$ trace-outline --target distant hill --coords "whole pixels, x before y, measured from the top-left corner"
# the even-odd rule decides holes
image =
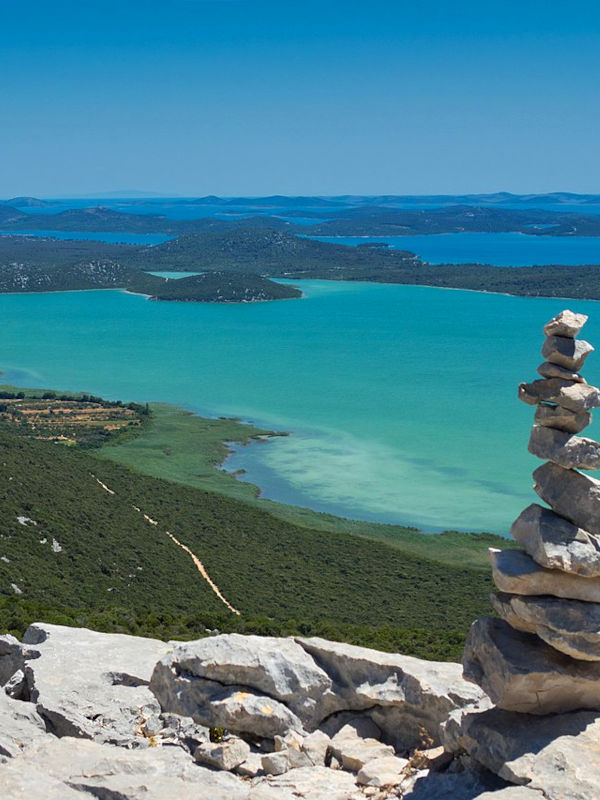
[[[0,201],[0,204],[5,205],[22,208],[28,207],[31,208],[49,208],[57,205],[57,202],[53,200],[43,200],[38,198],[25,196],[12,198],[6,201]]]

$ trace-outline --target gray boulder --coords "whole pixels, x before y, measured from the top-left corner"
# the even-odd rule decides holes
[[[543,402],[538,404],[535,411],[534,420],[536,424],[565,431],[574,434],[580,432],[590,424],[591,420],[591,416],[589,412],[582,411],[577,413],[564,408],[558,405],[549,405]]]
[[[303,731],[302,722],[287,706],[279,701],[241,685],[224,687],[219,683],[181,673],[169,663],[168,657],[157,663],[152,677],[151,688],[163,711],[190,717],[202,726],[211,727],[223,727],[235,734],[249,733],[257,736],[272,739],[277,735],[285,735],[291,731]]]
[[[532,426],[528,449],[531,454],[543,460],[549,460],[567,469],[577,468],[582,469],[598,469],[600,465],[600,444],[591,439],[574,435],[548,427],[538,426]]]
[[[346,724],[332,739],[330,745],[331,752],[346,770],[357,772],[368,762],[380,758],[395,756],[394,748],[384,744],[374,738],[364,738],[358,734],[357,728]]]
[[[570,381],[585,383],[585,380],[581,374],[565,368],[550,362],[543,362],[537,369],[538,374],[545,378],[558,378]]]
[[[501,593],[493,593],[491,599],[495,611],[515,629],[535,634],[548,644],[573,658],[588,661],[600,661],[600,604],[555,598],[546,596],[530,597]]]
[[[600,603],[600,578],[583,578],[578,575],[543,568],[525,553],[517,550],[500,550],[489,548],[494,583],[503,592],[524,595],[547,595],[595,603]]]
[[[503,620],[485,617],[474,622],[468,635],[463,656],[464,676],[482,687],[497,706],[501,709],[539,715],[583,709],[600,709],[600,663],[575,660],[559,652],[534,635],[515,630]]]
[[[567,309],[562,311],[548,322],[543,328],[544,333],[548,336],[556,336],[574,338],[578,335],[582,328],[588,320],[588,316],[584,314],[578,314]]]
[[[572,338],[554,335],[548,335],[545,341],[542,350],[542,356],[549,362],[555,363],[568,369],[579,372],[583,365],[587,357],[594,349],[590,343],[583,340],[576,340]]]
[[[336,699],[334,704],[329,697],[323,705],[323,718],[335,711],[365,711],[381,730],[384,741],[399,749],[410,749],[418,744],[425,730],[437,744],[439,725],[452,709],[485,701],[485,696],[462,679],[460,666],[456,664],[424,661],[413,657],[386,653],[314,637],[297,640],[331,678],[333,682],[332,690]]]
[[[164,694],[162,684],[183,676],[192,683],[194,679],[214,681],[224,686],[250,688],[256,693],[284,703],[304,724],[313,725],[320,719],[320,708],[330,693],[331,679],[293,639],[234,634],[225,634],[211,637],[179,645],[157,665],[152,681],[152,689],[161,698]]]
[[[600,717],[591,711],[539,717],[511,713],[494,708],[483,712],[452,715],[445,727],[444,738],[448,746],[465,751],[488,769],[510,782],[526,786],[528,790],[541,792],[548,800],[589,800],[600,797]],[[526,795],[522,800],[530,800]]]
[[[147,719],[158,714],[160,709],[148,686],[154,664],[168,650],[168,645],[160,641],[118,634],[108,634],[36,622],[27,629],[23,643],[33,645],[40,656],[26,660],[24,669],[28,695],[51,732],[58,736],[74,736],[133,746],[147,744],[142,728]]]
[[[548,461],[533,472],[535,492],[558,514],[568,519],[579,527],[593,534],[600,535],[600,482],[596,479],[573,470],[563,468]]]
[[[315,766],[323,766],[325,763],[330,742],[330,738],[324,731],[316,730],[304,738],[302,742],[301,749]]]
[[[600,577],[600,538],[589,533],[551,511],[537,504],[532,504],[524,510],[511,527],[511,534],[524,548],[529,555],[540,565],[549,569],[556,569],[586,577]]]
[[[529,383],[520,383],[518,390],[518,396],[521,401],[529,405],[536,405],[540,403],[554,403],[577,414],[600,406],[600,392],[597,388],[584,383],[564,380],[557,378],[550,379],[539,379]]]

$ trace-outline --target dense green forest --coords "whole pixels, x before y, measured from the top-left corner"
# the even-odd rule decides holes
[[[33,618],[157,636],[186,638],[199,635],[207,628],[275,633],[311,633],[432,658],[457,659],[470,621],[489,610],[488,595],[491,584],[488,567],[466,567],[426,558],[381,541],[294,524],[237,499],[144,475],[94,456],[78,447],[63,447],[27,436],[0,422],[0,479],[3,513],[0,523],[0,620],[2,629],[20,632]],[[230,603],[242,612],[239,617],[227,611],[197,572],[188,554],[174,544],[167,531],[195,552]],[[483,536],[479,545],[483,551],[491,538]],[[158,523],[150,525],[143,513]]]

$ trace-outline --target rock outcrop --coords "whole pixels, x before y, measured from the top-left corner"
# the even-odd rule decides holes
[[[548,360],[537,369],[544,379],[519,386],[519,398],[529,404],[538,404],[528,451],[547,461],[534,472],[535,491],[551,508],[533,504],[523,511],[510,530],[524,550],[490,551],[493,577],[499,591],[492,594],[492,603],[500,618],[482,618],[472,625],[463,655],[464,677],[483,687],[497,707],[485,710],[451,712],[441,734],[446,750],[525,788],[503,790],[491,796],[513,798],[541,796],[547,800],[590,800],[600,797],[600,528],[600,481],[578,471],[599,468],[600,443],[578,435],[591,420],[589,410],[600,405],[597,388],[589,386],[578,373],[592,346],[574,339],[588,318],[565,310],[544,327],[547,338],[541,354]]]

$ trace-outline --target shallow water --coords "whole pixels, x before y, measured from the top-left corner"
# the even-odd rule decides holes
[[[537,462],[525,452],[533,411],[516,400],[517,383],[534,378],[542,341],[541,324],[566,305],[593,315],[585,331],[592,342],[600,343],[600,304],[588,302],[525,298],[428,288],[303,280],[304,299],[252,304],[159,303],[119,291],[0,295],[3,334],[0,346],[0,365],[6,382],[68,390],[83,390],[115,399],[171,402],[206,413],[236,415],[292,433],[289,437],[242,449],[229,468],[246,467],[268,496],[353,517],[417,525],[432,531],[447,528],[503,532],[526,504],[534,501],[530,473]],[[592,353],[586,373],[591,382],[600,382],[600,358]]]

